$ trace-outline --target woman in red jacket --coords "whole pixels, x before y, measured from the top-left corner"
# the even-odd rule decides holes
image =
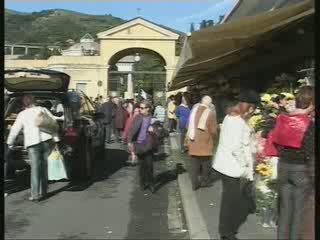
[[[279,198],[278,239],[303,239],[303,235],[307,202],[313,194],[313,177],[314,147],[314,125],[312,117],[310,115],[314,108],[314,88],[310,86],[305,86],[300,88],[296,95],[296,110],[288,114],[280,114],[277,118],[275,127],[269,134],[269,139],[275,146],[278,152],[279,159],[278,174],[278,194]]]

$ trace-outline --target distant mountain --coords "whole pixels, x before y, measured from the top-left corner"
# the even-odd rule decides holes
[[[98,32],[101,32],[125,22],[125,20],[113,16],[109,14],[103,15],[92,15],[61,9],[54,9],[37,12],[27,13],[19,12],[5,8],[5,42],[10,43],[30,43],[47,44],[64,45],[66,44],[66,40],[71,39],[77,42],[85,33],[90,33],[94,38]]]

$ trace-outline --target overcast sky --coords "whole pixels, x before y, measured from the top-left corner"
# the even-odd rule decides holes
[[[96,14],[101,15],[108,14],[128,20],[138,16],[138,8],[140,8],[140,15],[148,20],[185,32],[189,31],[191,22],[195,23],[198,29],[200,21],[204,19],[208,20],[211,19],[215,21],[219,20],[219,15],[224,15],[230,12],[238,0],[199,0],[195,1],[185,0],[168,1],[154,0],[137,1],[131,0],[120,0],[114,1],[98,0],[84,1],[70,0],[64,1],[60,0],[50,1],[41,0],[36,1],[24,0],[5,0],[5,8],[23,12],[31,12],[52,9],[65,9],[90,14]]]

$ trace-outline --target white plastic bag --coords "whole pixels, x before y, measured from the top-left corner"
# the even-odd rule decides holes
[[[55,180],[68,179],[66,172],[65,163],[64,165],[64,160],[63,156],[59,150],[57,144],[52,151],[48,158],[48,180]]]

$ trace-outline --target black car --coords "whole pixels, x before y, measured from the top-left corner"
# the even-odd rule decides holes
[[[35,98],[37,104],[48,108],[52,114],[58,117],[59,129],[60,149],[64,156],[66,164],[68,167],[70,179],[86,179],[92,177],[95,155],[100,152],[103,152],[104,144],[104,130],[102,122],[103,114],[97,112],[91,100],[82,92],[78,90],[68,90],[70,80],[70,76],[64,73],[56,71],[43,69],[39,70],[27,69],[5,70],[4,87],[5,85],[5,107],[4,111],[5,123],[4,127],[5,133],[5,142],[11,128],[18,114],[22,109],[22,96],[26,94],[32,94]],[[28,155],[23,142],[23,134],[22,130],[16,140],[15,145],[11,153],[10,162],[13,167],[13,171],[25,168],[28,161]],[[79,102],[76,108],[74,103],[75,95]]]

